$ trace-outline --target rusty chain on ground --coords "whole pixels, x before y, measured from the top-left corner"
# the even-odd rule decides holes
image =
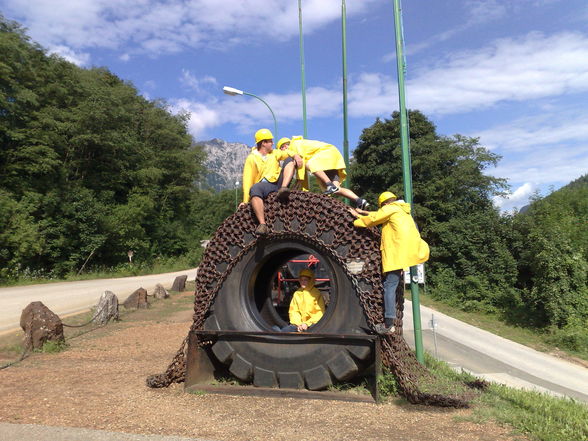
[[[371,329],[383,320],[383,290],[381,270],[380,234],[377,229],[357,228],[353,226],[354,217],[348,212],[348,206],[333,198],[309,192],[293,191],[286,203],[278,201],[275,193],[270,195],[265,202],[266,222],[270,229],[270,235],[258,239],[253,233],[257,224],[250,205],[242,208],[226,219],[216,231],[205,252],[197,274],[192,330],[201,330],[218,291],[234,267],[247,252],[256,246],[259,240],[274,241],[293,239],[307,243],[339,264],[352,282]],[[404,284],[399,284],[397,295],[397,316],[395,333],[381,339],[383,364],[396,376],[402,394],[411,403],[427,404],[448,407],[466,407],[471,397],[424,392],[419,387],[433,376],[416,358],[402,336],[402,325],[404,306]],[[149,376],[147,384],[151,388],[166,387],[173,383],[184,381],[185,375],[188,337],[186,337],[165,373]],[[360,271],[355,270],[351,273],[348,264],[360,261],[363,265]],[[201,345],[209,343],[201,340]]]

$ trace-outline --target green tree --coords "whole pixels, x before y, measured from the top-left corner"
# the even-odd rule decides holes
[[[164,101],[150,101],[140,96],[135,88],[104,68],[82,69],[56,56],[47,56],[41,47],[31,42],[19,25],[0,16],[0,49],[3,55],[0,65],[0,182],[2,216],[12,214],[21,224],[6,223],[1,239],[3,247],[0,262],[14,268],[23,268],[59,275],[78,270],[86,263],[97,266],[113,266],[125,261],[127,251],[133,248],[138,259],[147,262],[161,256],[177,256],[189,251],[194,221],[190,204],[196,191],[194,184],[203,174],[204,151],[195,145],[187,130],[188,114],[172,114]],[[16,271],[5,270],[0,277],[5,278]],[[34,241],[22,240],[25,232],[31,235]]]

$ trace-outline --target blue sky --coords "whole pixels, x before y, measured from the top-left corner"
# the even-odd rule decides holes
[[[407,65],[406,94],[408,107],[423,111],[444,135],[460,134],[479,137],[482,145],[503,156],[499,166],[487,172],[508,179],[513,193],[509,199],[495,201],[504,210],[524,205],[535,190],[545,194],[588,172],[588,1],[582,0],[403,0],[403,14]],[[197,140],[216,138],[252,145],[254,131],[261,127],[274,128],[271,114],[263,104],[252,97],[223,95],[221,87],[228,85],[260,96],[270,104],[278,119],[279,136],[303,134],[300,76],[297,0],[77,0],[68,3],[51,0],[0,0],[0,12],[26,26],[33,41],[83,67],[104,66],[134,84],[145,97],[166,99],[174,111],[185,110],[191,112],[190,131]],[[377,117],[387,117],[398,108],[392,0],[347,0],[347,28],[350,149],[354,148],[363,128],[370,126]],[[308,137],[329,142],[342,148],[343,130],[342,109],[341,0],[302,0],[307,93]]]

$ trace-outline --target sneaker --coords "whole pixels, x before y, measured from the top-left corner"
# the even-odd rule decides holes
[[[394,326],[386,327],[384,323],[379,323],[375,325],[374,329],[377,334],[382,335],[387,335],[391,334],[395,332],[395,328]]]
[[[284,202],[288,200],[289,198],[290,193],[290,189],[287,187],[281,187],[277,192],[277,199],[280,201]]]
[[[323,194],[328,195],[338,192],[340,189],[340,187],[339,187],[333,183],[327,184],[326,191],[323,192]]]
[[[362,210],[367,210],[370,204],[366,200],[362,198],[358,198],[356,201],[356,207]]]
[[[266,235],[269,233],[269,229],[266,224],[259,224],[256,229],[255,232],[256,235],[261,236]]]

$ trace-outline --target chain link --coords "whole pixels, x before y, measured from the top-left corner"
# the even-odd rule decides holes
[[[357,228],[353,226],[354,217],[350,214],[346,205],[333,198],[309,192],[292,191],[287,203],[278,202],[273,192],[265,201],[265,218],[271,233],[262,240],[279,241],[293,239],[307,243],[342,267],[349,277],[371,328],[383,321],[383,290],[381,269],[380,234],[378,229]],[[240,209],[223,222],[206,248],[196,279],[195,298],[192,330],[201,330],[208,312],[225,280],[242,257],[257,245],[258,239],[253,233],[257,225],[252,209],[248,206]],[[402,336],[402,323],[404,312],[404,284],[400,283],[397,292],[397,313],[395,333],[381,338],[382,362],[396,377],[402,394],[409,402],[442,406],[467,407],[468,400],[464,397],[427,393],[419,390],[419,385],[433,377],[419,362]],[[151,376],[146,380],[149,387],[168,387],[171,383],[185,381],[187,336],[165,373]],[[360,271],[351,273],[348,266],[350,262],[364,263]],[[200,341],[201,345],[211,343]]]

